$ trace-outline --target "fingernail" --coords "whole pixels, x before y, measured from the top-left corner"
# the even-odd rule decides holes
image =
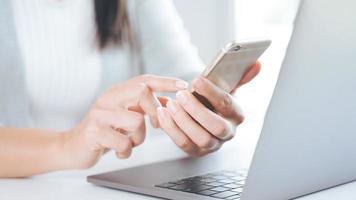
[[[169,101],[167,104],[167,106],[170,112],[174,114],[178,111],[177,105],[172,101]]]
[[[199,77],[195,79],[194,79],[193,83],[192,83],[195,89],[196,88],[201,88],[203,85],[204,84],[202,79]]]
[[[177,80],[175,84],[178,89],[187,89],[189,85],[189,83],[186,83],[188,82],[182,80],[178,80],[178,82]]]
[[[158,107],[157,110],[158,117],[163,120],[165,119],[165,113],[163,109],[163,107]]]
[[[219,144],[219,141],[215,140],[211,143],[213,144],[209,144],[211,145],[209,149],[212,150],[217,148]]]
[[[157,119],[158,118],[150,117],[150,120],[153,128],[158,128],[159,123]]]
[[[176,96],[178,100],[181,104],[185,104],[188,100],[187,94],[183,91],[178,91],[180,92],[177,92]]]

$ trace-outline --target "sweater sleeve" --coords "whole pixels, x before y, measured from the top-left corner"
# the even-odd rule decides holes
[[[184,28],[182,19],[179,16],[171,0],[137,0],[135,7],[136,19],[136,27],[140,43],[145,73],[167,76],[181,77],[189,81],[195,76],[201,72],[204,66],[205,66],[198,54],[197,48],[191,43],[188,32]]]

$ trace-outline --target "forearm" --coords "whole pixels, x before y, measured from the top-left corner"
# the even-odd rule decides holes
[[[13,177],[25,177],[29,176],[66,168],[65,153],[63,142],[63,134],[55,133],[48,131],[36,129],[3,128],[0,128],[0,178]]]

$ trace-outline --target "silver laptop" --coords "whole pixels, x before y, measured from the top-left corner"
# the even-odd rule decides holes
[[[181,200],[206,199],[235,199],[250,200],[269,199],[274,200],[295,198],[351,181],[356,180],[356,46],[356,0],[304,0],[301,5],[295,24],[295,28],[265,120],[264,126],[248,173],[241,171],[230,171],[212,155],[198,159],[190,158],[154,164],[96,175],[88,176],[88,181],[98,185],[164,198]],[[224,159],[234,160],[234,154],[225,154]]]

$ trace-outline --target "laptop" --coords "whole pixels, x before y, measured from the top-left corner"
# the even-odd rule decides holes
[[[189,158],[153,164],[90,176],[86,179],[92,183],[103,186],[167,199],[186,200],[199,199],[203,200],[224,199],[259,200],[266,199],[292,199],[338,185],[356,180],[356,28],[356,15],[354,11],[356,0],[306,0],[301,2],[299,11],[295,23],[295,27],[271,102],[266,115],[264,125],[253,158],[251,165],[248,171],[231,170],[212,155],[199,159]],[[234,161],[234,152],[223,155],[227,160]]]

